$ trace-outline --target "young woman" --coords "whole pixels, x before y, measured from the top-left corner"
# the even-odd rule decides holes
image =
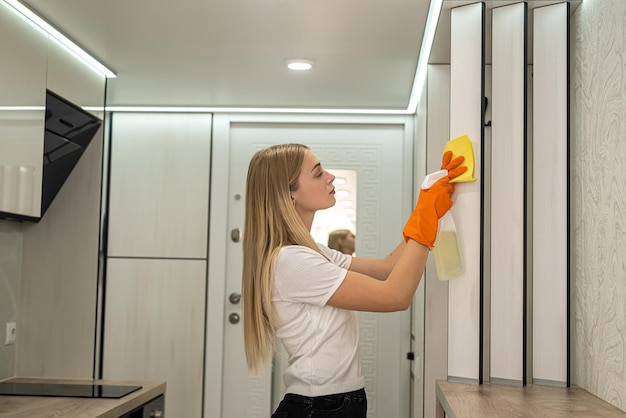
[[[353,255],[355,251],[355,235],[350,230],[346,229],[339,229],[333,231],[329,233],[328,242],[328,247],[348,255]]]
[[[335,205],[334,176],[323,168],[320,162],[306,146],[299,144],[274,145],[257,152],[250,162],[247,179],[243,253],[242,297],[244,308],[244,329],[245,349],[249,368],[254,371],[263,365],[271,364],[276,339],[281,341],[288,355],[288,366],[283,376],[287,392],[272,418],[319,417],[366,417],[367,403],[360,361],[357,311],[386,312],[406,310],[410,305],[424,269],[429,251],[434,245],[438,220],[452,206],[451,195],[455,186],[448,181],[467,170],[461,164],[463,156],[451,161],[451,153],[445,153],[442,166],[449,173],[427,190],[421,190],[417,205],[403,231],[404,239],[384,260],[352,257],[314,242],[310,232],[315,212]]]

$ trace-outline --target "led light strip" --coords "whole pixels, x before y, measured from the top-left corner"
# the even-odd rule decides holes
[[[106,112],[138,112],[147,113],[151,112],[174,113],[273,113],[304,114],[365,114],[406,115],[409,111],[402,109],[362,109],[310,108],[268,108],[258,107],[254,108],[234,107],[194,107],[140,106],[105,106]]]
[[[66,36],[27,7],[17,0],[0,0],[2,3],[19,16],[25,19],[36,27],[52,37],[57,43],[65,48],[94,70],[108,78],[115,78],[116,74],[85,51]]]
[[[412,114],[416,113],[417,105],[426,82],[427,68],[430,55],[434,41],[436,31],[443,3],[443,0],[431,0],[430,4],[423,38],[417,65],[416,73],[407,109],[408,113]]]

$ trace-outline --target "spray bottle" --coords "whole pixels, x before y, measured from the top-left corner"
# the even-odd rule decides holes
[[[439,218],[437,235],[433,251],[434,260],[438,279],[442,281],[448,280],[456,277],[462,273],[463,269],[454,219],[449,209],[440,220]],[[448,170],[441,170],[426,176],[423,182],[421,188],[425,190],[430,188],[436,181],[448,175]]]

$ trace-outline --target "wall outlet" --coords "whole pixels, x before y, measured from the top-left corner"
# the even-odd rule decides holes
[[[11,345],[15,343],[16,337],[16,323],[14,322],[8,322],[10,323],[6,323],[6,328],[5,345]]]

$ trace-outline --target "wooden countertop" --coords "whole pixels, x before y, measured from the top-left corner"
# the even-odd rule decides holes
[[[495,418],[512,417],[527,418],[576,417],[601,418],[626,417],[626,412],[622,411],[585,390],[576,386],[565,388],[531,385],[523,387],[499,385],[486,383],[479,385],[453,383],[438,379],[436,383],[437,411],[437,418],[443,418],[444,411],[448,418]]]
[[[165,393],[166,386],[165,382],[91,380],[85,379],[60,379],[38,378],[10,378],[2,381],[9,382],[59,383],[76,384],[92,384],[131,385],[143,386],[141,389],[118,399],[106,399],[63,397],[14,396],[0,395],[0,418],[50,418],[54,417],[73,418],[116,418],[136,408]]]

